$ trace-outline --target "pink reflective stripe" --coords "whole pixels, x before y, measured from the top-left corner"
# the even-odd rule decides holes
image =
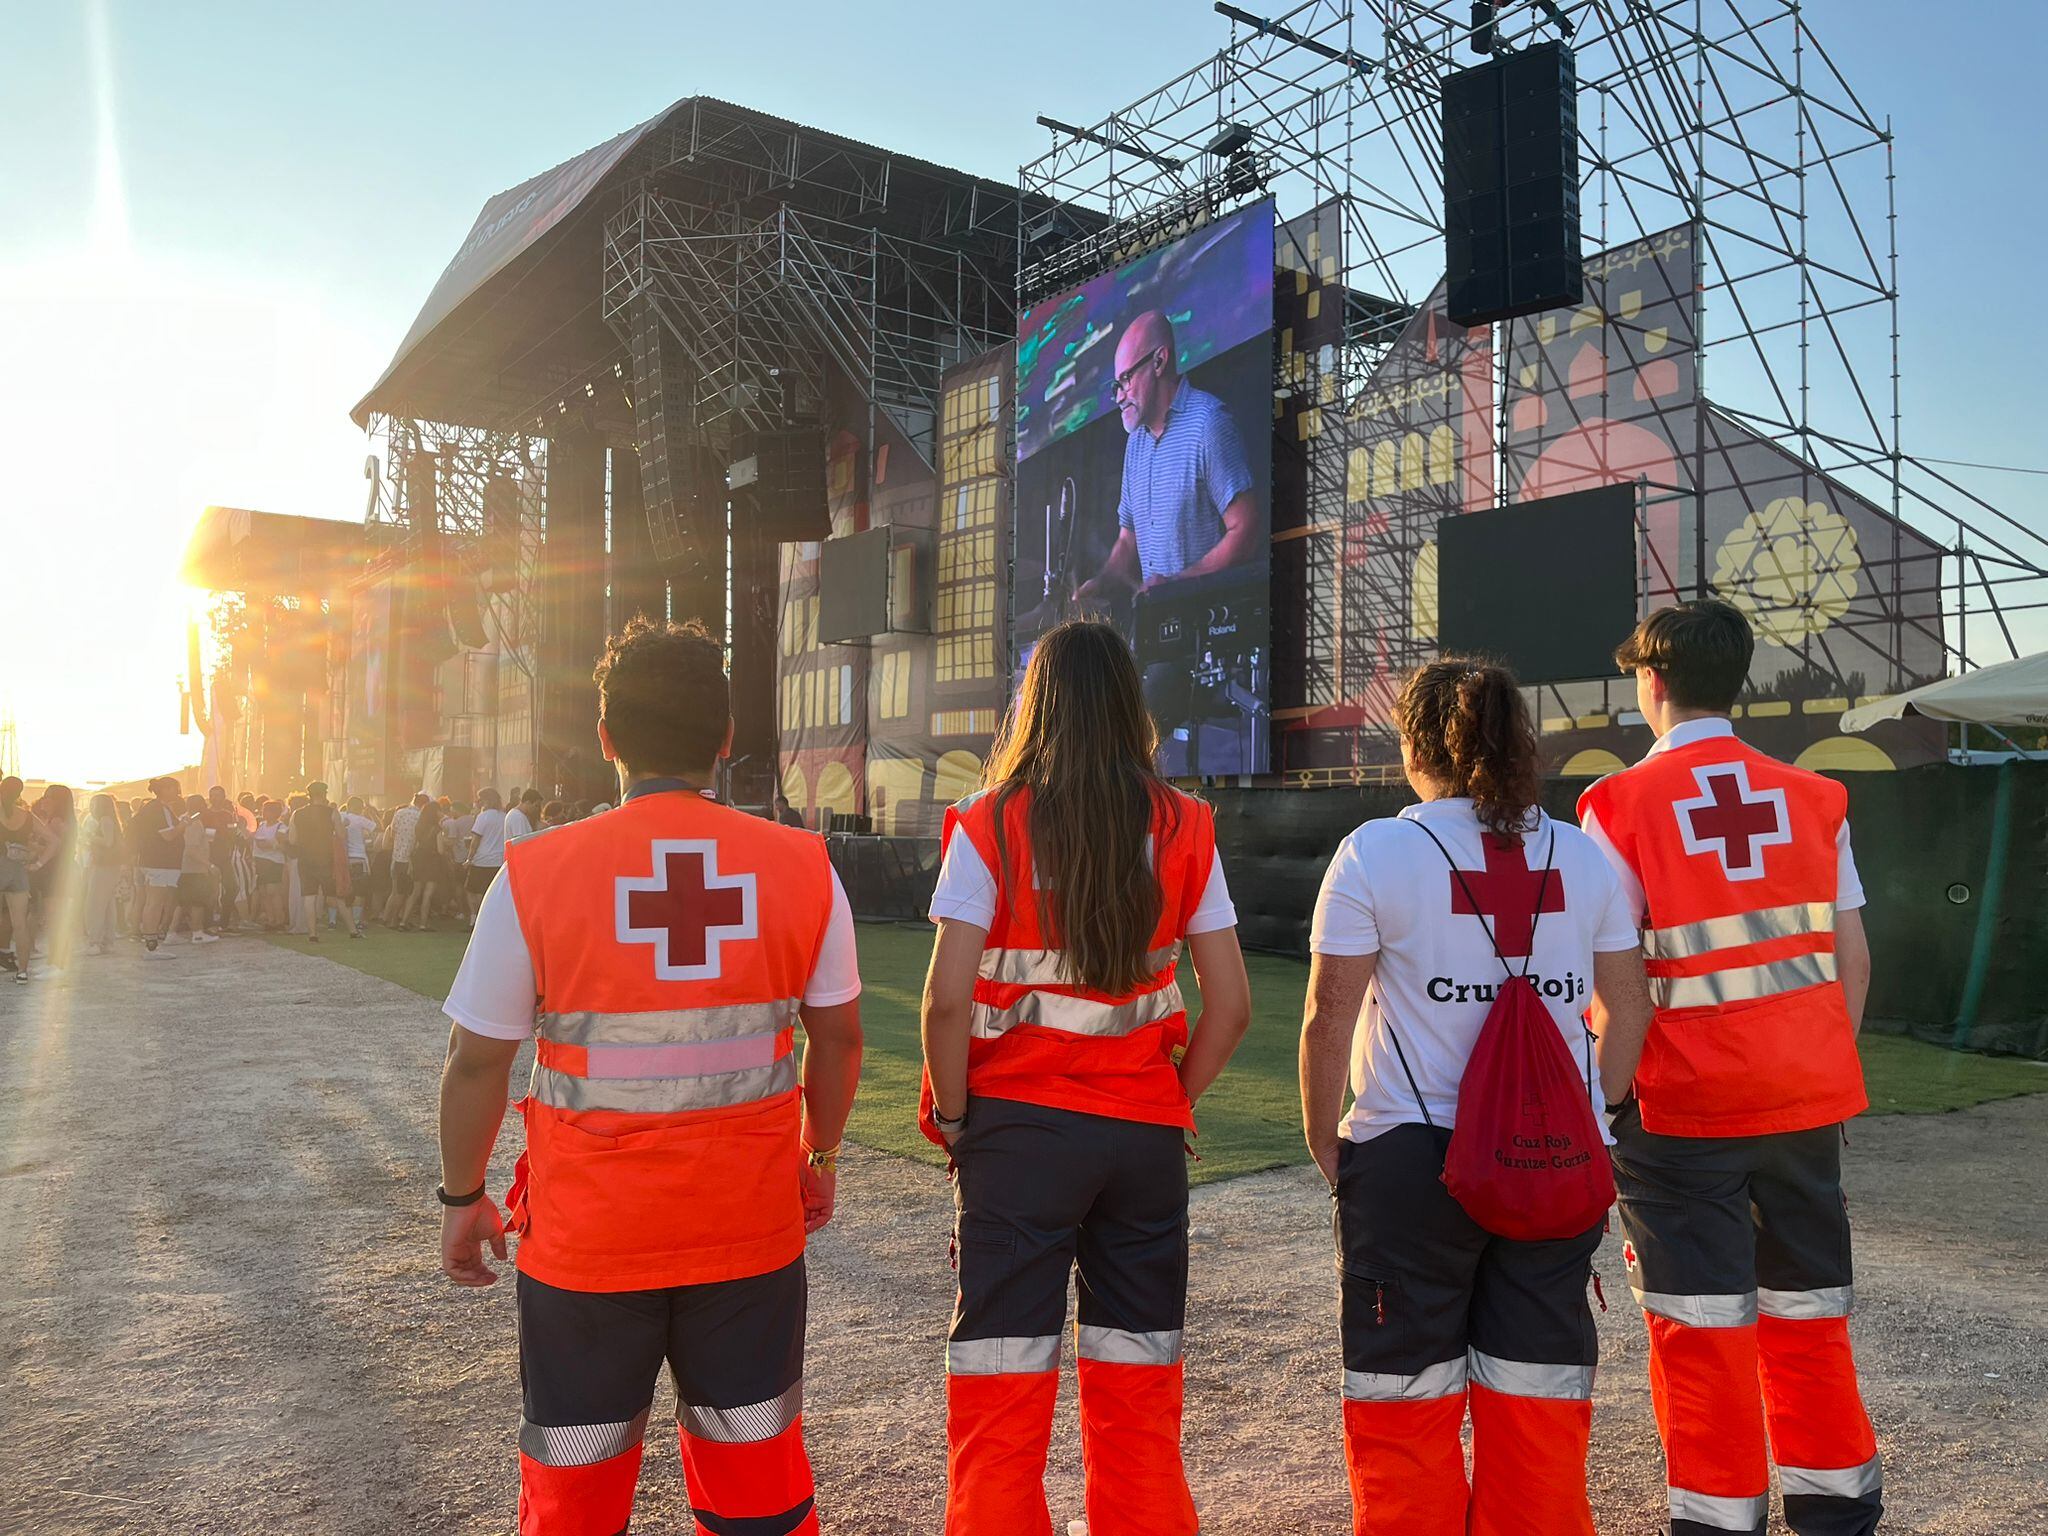
[[[594,1079],[642,1079],[704,1076],[766,1067],[778,1060],[781,1030],[731,1038],[654,1044],[593,1044],[587,1047],[587,1077]]]

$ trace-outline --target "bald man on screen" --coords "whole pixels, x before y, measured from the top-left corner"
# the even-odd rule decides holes
[[[1189,384],[1178,370],[1175,330],[1163,311],[1151,310],[1135,316],[1116,343],[1113,391],[1128,436],[1119,507],[1119,534],[1101,570],[1077,590],[1079,599],[1106,598],[1121,590],[1154,591],[1165,583],[1222,570],[1254,558],[1258,526],[1254,483],[1242,441],[1222,400]]]

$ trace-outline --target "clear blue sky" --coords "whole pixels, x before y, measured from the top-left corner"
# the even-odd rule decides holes
[[[691,94],[713,94],[1005,181],[1048,142],[1036,113],[1092,122],[1215,49],[1226,31],[1205,0],[1109,7],[1096,0],[844,6],[789,0],[773,5],[456,3],[312,5],[0,2],[0,432],[10,451],[1,523],[48,573],[28,600],[0,603],[0,703],[16,710],[28,771],[97,779],[151,771],[197,756],[197,739],[175,734],[181,604],[167,568],[199,508],[209,501],[328,516],[360,516],[366,445],[345,414],[382,366],[485,198]],[[1892,113],[1899,134],[1909,448],[1946,457],[2048,465],[2036,423],[2044,332],[2035,286],[2046,219],[2036,192],[2048,136],[2037,110],[2048,17],[2034,0],[1810,0],[1806,14],[1871,110]],[[1962,474],[2030,520],[2048,515],[2048,479]]]

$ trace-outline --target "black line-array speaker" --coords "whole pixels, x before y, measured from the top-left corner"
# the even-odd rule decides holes
[[[1571,49],[1558,41],[1531,46],[1445,78],[1442,87],[1448,317],[1456,324],[1474,325],[1579,303],[1583,297],[1575,63]]]
[[[825,436],[822,427],[810,426],[753,434],[738,441],[731,482],[735,530],[746,527],[769,543],[816,541],[831,537],[831,521],[827,502]]]

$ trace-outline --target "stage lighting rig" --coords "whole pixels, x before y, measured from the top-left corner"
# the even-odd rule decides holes
[[[1483,56],[1490,56],[1497,51],[1498,42],[1494,22],[1497,7],[1493,0],[1472,0],[1470,11],[1470,29],[1469,44],[1473,52]]]
[[[1247,145],[1231,155],[1222,169],[1184,189],[1163,197],[1141,212],[1066,244],[1057,245],[1024,267],[1019,280],[1018,302],[1026,306],[1049,294],[1084,281],[1098,273],[1126,263],[1212,220],[1234,203],[1264,190],[1271,174],[1264,157]],[[1036,246],[1033,229],[1027,225],[1026,246]]]
[[[1144,148],[1127,140],[1113,138],[1096,130],[1070,125],[1040,114],[1035,121],[1045,128],[1113,150],[1124,152],[1156,164],[1169,171],[1178,171],[1185,163],[1176,158]]]
[[[1254,131],[1247,125],[1234,121],[1225,124],[1205,146],[1205,153],[1220,158],[1234,158],[1248,149],[1255,139]]]
[[[1216,0],[1214,11],[1233,21],[1242,23],[1262,35],[1271,36],[1349,67],[1362,79],[1366,79],[1381,62],[1348,50],[1336,48],[1315,38],[1307,36],[1283,24]]]

